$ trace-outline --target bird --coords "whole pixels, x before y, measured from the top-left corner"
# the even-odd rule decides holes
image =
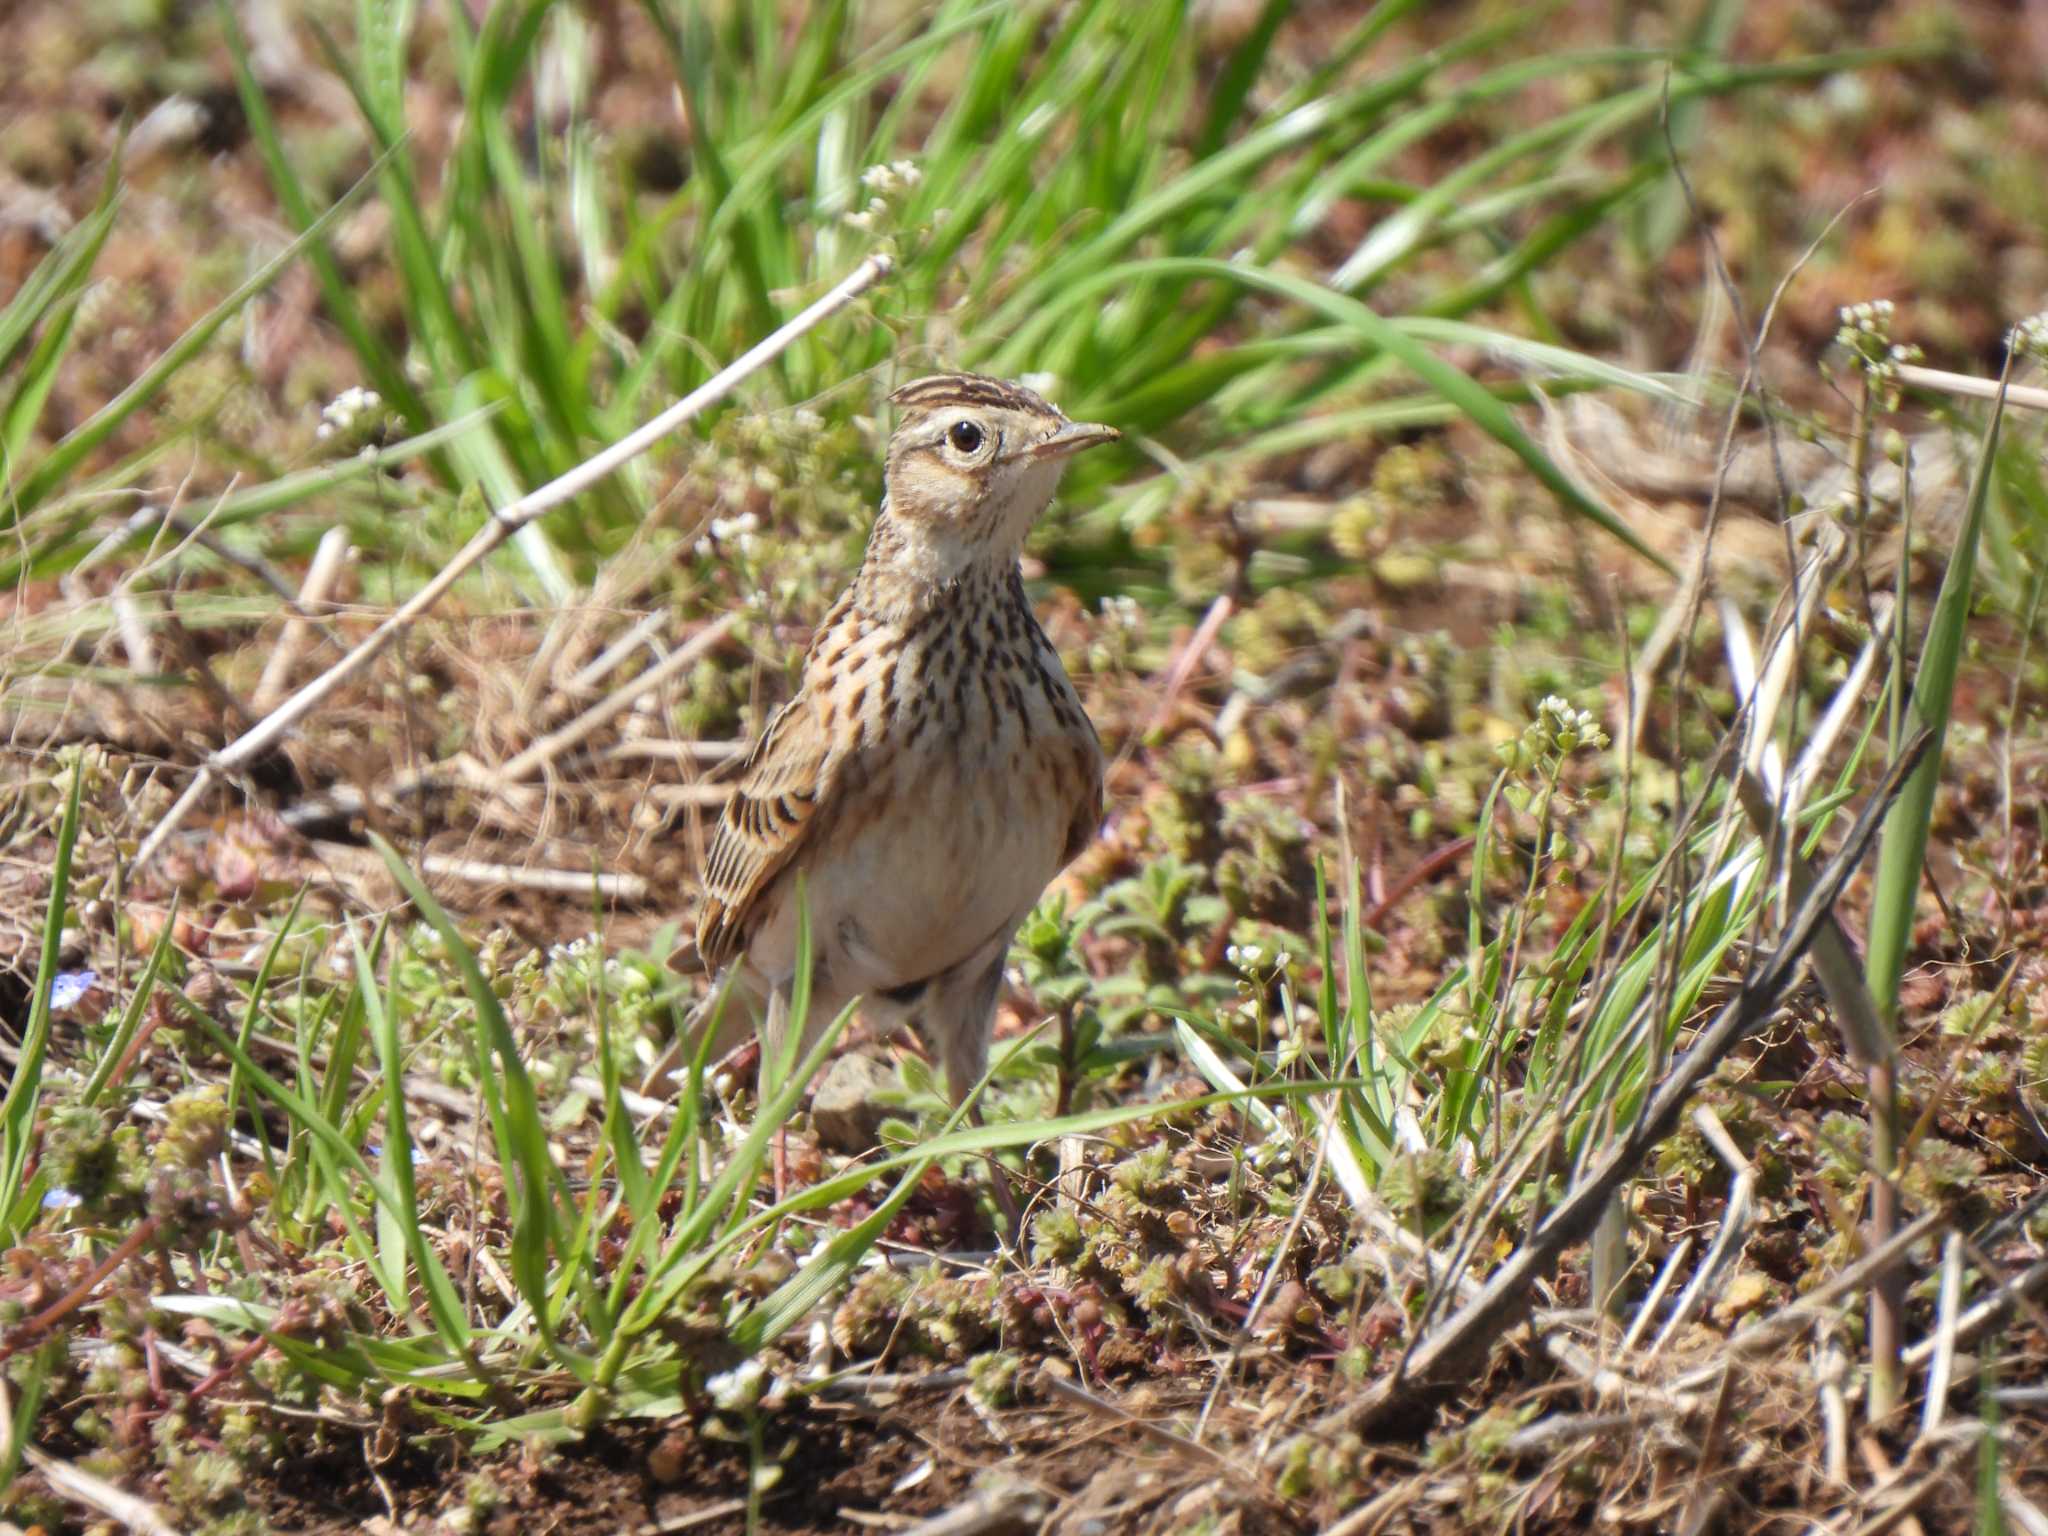
[[[888,397],[901,414],[885,454],[884,497],[858,572],[814,632],[794,694],[770,719],[740,766],[707,852],[696,946],[703,965],[728,979],[754,1012],[765,1061],[782,1059],[798,957],[798,903],[807,904],[812,940],[811,991],[799,1052],[856,997],[870,1028],[910,1027],[942,1070],[956,1108],[984,1075],[1011,938],[1054,878],[1093,840],[1102,820],[1104,759],[1098,735],[1028,599],[1019,562],[1025,540],[1075,454],[1120,438],[1114,427],[1075,421],[1023,384],[968,373],[919,377]]]

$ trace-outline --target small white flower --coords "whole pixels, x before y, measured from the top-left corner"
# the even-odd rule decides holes
[[[1142,626],[1144,616],[1142,608],[1135,599],[1128,596],[1111,596],[1103,599],[1100,605],[1100,612],[1109,622],[1127,633],[1136,633]]]
[[[875,206],[884,198],[906,192],[922,182],[922,172],[912,160],[900,159],[894,162],[874,164],[862,170],[859,178],[862,186],[877,195]]]
[[[725,1412],[745,1412],[757,1406],[764,1395],[770,1378],[766,1367],[756,1358],[749,1358],[731,1370],[709,1377],[704,1386],[715,1407]]]
[[[1582,747],[1598,750],[1608,745],[1608,737],[1592,712],[1576,709],[1560,696],[1550,695],[1540,702],[1530,731],[1534,740],[1529,743],[1536,751],[1553,750],[1568,754]]]
[[[2008,344],[2013,350],[2023,352],[2040,362],[2048,362],[2048,312],[2040,312],[2026,318],[2014,326],[2008,337]]]
[[[337,396],[323,409],[320,423],[316,430],[316,438],[322,440],[349,432],[361,418],[369,416],[381,409],[381,398],[376,391],[356,386],[347,389]]]

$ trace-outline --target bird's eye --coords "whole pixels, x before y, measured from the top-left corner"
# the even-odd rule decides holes
[[[972,420],[961,420],[953,424],[948,432],[948,438],[952,446],[961,453],[971,455],[980,449],[984,441],[984,430]]]

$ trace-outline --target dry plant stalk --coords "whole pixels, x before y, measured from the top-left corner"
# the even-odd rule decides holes
[[[297,598],[298,611],[288,620],[250,700],[253,709],[265,712],[274,707],[287,690],[292,674],[311,636],[312,616],[326,612],[329,597],[348,558],[350,547],[346,528],[339,526],[328,528],[319,543]]]
[[[581,465],[490,516],[472,539],[415,595],[395,611],[353,650],[201,765],[188,787],[138,847],[132,868],[145,867],[212,785],[247,767],[429,609],[465,574],[525,524],[582,492],[728,396],[743,381],[782,353],[794,342],[886,277],[893,266],[889,256],[872,255],[836,287],[676,404]]]
[[[1796,975],[1825,917],[1873,844],[1881,822],[1932,741],[1924,730],[1907,743],[1808,895],[1789,916],[1776,949],[1671,1068],[1635,1120],[1512,1256],[1501,1264],[1471,1301],[1414,1344],[1402,1374],[1381,1379],[1315,1424],[1317,1434],[1360,1430],[1414,1407],[1453,1387],[1473,1358],[1529,1311],[1538,1277],[1550,1272],[1567,1246],[1588,1236],[1610,1197],[1672,1129],[1694,1093],[1732,1047],[1764,1022]]]

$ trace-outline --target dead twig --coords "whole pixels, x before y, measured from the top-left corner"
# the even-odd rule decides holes
[[[1170,666],[1160,690],[1158,701],[1144,729],[1133,734],[1133,742],[1142,741],[1165,725],[1175,703],[1236,609],[1235,599],[1227,591],[1215,599]]]
[[[24,1459],[59,1496],[92,1509],[100,1515],[144,1536],[179,1536],[155,1506],[78,1467],[48,1454],[26,1439],[22,1447]],[[15,1431],[13,1399],[5,1379],[0,1377],[0,1445],[12,1441]]]
[[[310,617],[327,611],[328,599],[338,581],[350,549],[347,530],[339,525],[329,528],[319,543],[298,594],[293,616],[287,621],[249,702],[252,708],[263,713],[273,708],[285,692],[310,636]]]
[[[631,656],[637,650],[653,641],[668,624],[670,616],[666,611],[658,609],[644,616],[570,678],[564,691],[571,694],[578,694],[594,687]]]
[[[1932,741],[1924,730],[1906,744],[1809,895],[1794,911],[1775,950],[1672,1067],[1636,1119],[1513,1255],[1499,1266],[1472,1303],[1457,1311],[1415,1346],[1403,1374],[1386,1376],[1317,1423],[1318,1433],[1357,1430],[1433,1399],[1465,1379],[1473,1360],[1530,1309],[1539,1280],[1553,1269],[1566,1246],[1587,1238],[1614,1192],[1671,1131],[1696,1090],[1734,1044],[1762,1025],[1792,982],[1821,923],[1867,853],[1892,802]]]
[[[583,741],[649,693],[655,691],[692,666],[729,634],[742,615],[729,612],[698,632],[666,658],[559,729],[543,737],[505,763],[493,776],[501,783],[510,784],[525,779]]]
[[[2016,1307],[2025,1304],[2048,1288],[2048,1259],[2034,1264],[2000,1286],[1960,1315],[1954,1322],[1952,1348],[1966,1346],[1980,1334],[2004,1322]],[[1940,1346],[1940,1340],[1929,1338],[1910,1346],[1901,1353],[1901,1364],[1908,1369],[1916,1369],[1928,1362]]]
[[[1829,1310],[1838,1297],[1865,1284],[1873,1274],[1895,1262],[1906,1250],[1932,1236],[1947,1219],[1939,1212],[1929,1212],[1891,1235],[1885,1242],[1867,1252],[1860,1260],[1778,1313],[1745,1326],[1728,1341],[1727,1352],[1737,1356],[1752,1355],[1773,1349]]]
[[[1902,1490],[1884,1510],[1855,1528],[1851,1536],[1882,1536],[1914,1520],[1918,1511],[1941,1485],[1958,1474],[1978,1456],[1977,1435],[1972,1435],[1950,1448],[1931,1472]]]
[[[1937,1433],[1947,1415],[1949,1392],[1954,1373],[1956,1348],[1955,1333],[1961,1298],[1963,1271],[1963,1238],[1961,1233],[1950,1231],[1944,1244],[1936,1330],[1933,1340],[1935,1347],[1928,1374],[1920,1435],[1923,1440]]]
[[[426,854],[416,860],[422,874],[474,884],[564,895],[589,895],[593,890],[608,901],[636,904],[648,899],[649,885],[645,878],[628,873],[539,868]]]
[[[1693,1278],[1679,1298],[1665,1324],[1650,1347],[1649,1356],[1654,1359],[1707,1296],[1738,1252],[1748,1231],[1754,1198],[1755,1172],[1753,1165],[1744,1157],[1710,1107],[1696,1108],[1693,1119],[1707,1141],[1735,1173],[1718,1233]]]
[[[887,256],[876,253],[827,294],[672,407],[579,466],[505,508],[494,511],[476,535],[424,587],[385,620],[352,651],[201,765],[188,787],[138,847],[131,868],[145,867],[213,786],[249,767],[350,678],[356,675],[454,586],[455,582],[524,525],[583,491],[720,401],[799,338],[887,276],[893,264]]]
[[[1620,1351],[1625,1354],[1633,1350],[1652,1321],[1662,1300],[1693,1247],[1694,1239],[1688,1234],[1673,1247],[1639,1306],[1621,1342]]]
[[[1911,364],[1900,364],[1897,369],[1897,377],[1904,384],[1964,398],[1995,400],[2002,394],[1999,380],[1944,371]],[[2002,389],[2007,404],[2038,410],[2048,410],[2048,389],[2011,385]]]
[[[1251,1483],[1254,1475],[1222,1454],[1153,1420],[1138,1415],[1110,1400],[1089,1392],[1042,1368],[1035,1378],[1037,1387],[1048,1395],[1079,1406],[1096,1415],[1136,1429],[1148,1437],[1189,1457]]]
[[[69,1462],[60,1460],[32,1445],[25,1447],[25,1458],[59,1496],[88,1507],[111,1520],[143,1536],[181,1536],[154,1505]]]
[[[900,1536],[1023,1536],[1040,1528],[1050,1510],[1051,1501],[1042,1490],[1021,1481],[1006,1479],[978,1491],[956,1506],[904,1530]]]

